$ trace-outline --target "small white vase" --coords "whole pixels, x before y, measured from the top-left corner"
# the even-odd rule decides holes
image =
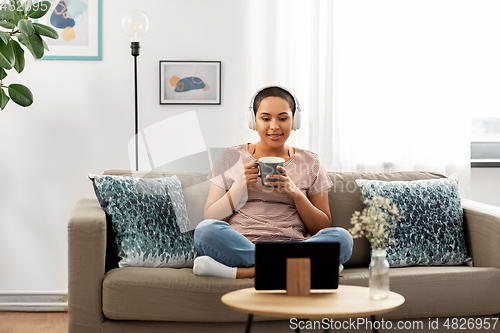
[[[389,286],[389,271],[390,267],[388,262],[386,259],[386,249],[377,249],[372,251],[371,260],[369,267],[369,278],[370,298],[376,300],[385,299],[388,297],[390,289]]]

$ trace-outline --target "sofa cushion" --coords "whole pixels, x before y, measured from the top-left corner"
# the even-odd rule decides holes
[[[106,318],[117,320],[133,320],[211,322],[245,322],[248,315],[230,309],[219,300],[223,294],[235,290],[254,286],[254,279],[230,279],[194,276],[191,269],[176,269],[166,268],[156,269],[133,267],[113,269],[106,274],[103,283],[103,312]],[[405,296],[406,302],[401,307],[383,316],[391,319],[460,316],[469,316],[500,313],[500,286],[498,282],[500,278],[500,269],[486,267],[482,268],[463,266],[416,266],[390,269],[391,290]],[[339,283],[345,285],[368,286],[369,268],[352,268],[342,271]],[[255,320],[273,320],[270,318],[256,316]]]
[[[195,276],[190,268],[177,269],[165,268],[157,269],[132,267],[114,269],[108,272],[103,281],[103,313],[108,319],[123,320],[146,320],[208,322],[245,322],[248,316],[230,309],[219,300],[227,292],[254,286],[254,279],[231,279],[199,276]]]
[[[402,307],[381,316],[388,319],[416,318],[449,317],[491,315],[500,313],[500,286],[498,282],[500,278],[500,269],[488,267],[446,266],[412,266],[412,267],[390,268],[390,290],[398,293],[404,296],[406,300]],[[349,285],[368,286],[369,268],[352,268],[343,270],[339,283]]]
[[[399,210],[404,212],[405,219],[398,224],[393,237],[395,245],[387,245],[387,259],[391,267],[397,267],[417,265],[459,265],[472,261],[468,257],[463,228],[463,213],[458,188],[458,178],[454,174],[448,178],[428,180],[406,181],[394,181],[390,182],[374,180],[367,180],[361,179],[356,181],[361,188],[364,198],[370,200],[377,195],[389,199],[397,206]]]
[[[93,175],[89,177],[93,182],[96,194],[102,207],[110,218],[112,227],[115,234],[115,243],[118,247],[119,267],[133,266],[156,267],[192,267],[196,253],[181,188],[180,180],[176,176],[165,178],[154,179],[105,175],[103,176]]]
[[[332,226],[342,227],[349,230],[352,226],[350,222],[352,214],[356,211],[362,211],[364,208],[363,197],[360,188],[356,183],[356,179],[364,179],[388,181],[408,181],[424,179],[434,179],[445,178],[445,176],[437,173],[418,171],[409,171],[405,172],[383,173],[333,172],[329,173],[334,185],[329,192],[329,200],[332,218]],[[353,267],[368,267],[370,260],[370,246],[365,237],[355,239],[351,259],[344,265],[346,268]]]
[[[207,174],[199,173],[181,173],[159,172],[153,171],[153,172],[121,170],[112,169],[104,172],[104,175],[111,175],[147,178],[155,178],[177,176],[181,182],[182,190],[185,200],[191,230],[194,230],[197,225],[203,220],[203,213],[208,193],[210,182],[207,178]]]

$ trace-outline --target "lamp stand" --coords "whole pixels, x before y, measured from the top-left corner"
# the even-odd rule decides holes
[[[134,58],[134,77],[135,99],[135,144],[136,166],[136,171],[139,171],[138,144],[138,99],[137,76],[137,56],[139,56],[140,45],[139,42],[131,42],[131,53]]]

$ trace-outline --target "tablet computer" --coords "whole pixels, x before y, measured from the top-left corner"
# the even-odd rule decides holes
[[[276,242],[257,242],[255,253],[255,289],[260,290],[279,290],[286,289],[286,266],[287,258],[310,258],[311,264],[311,289],[338,289],[340,243],[328,242],[286,242],[278,241]]]

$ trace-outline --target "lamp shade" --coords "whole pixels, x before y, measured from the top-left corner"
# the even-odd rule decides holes
[[[143,35],[146,34],[149,28],[149,20],[145,13],[139,10],[135,9],[127,13],[124,17],[122,22],[124,30],[131,39],[131,42],[139,42]]]

